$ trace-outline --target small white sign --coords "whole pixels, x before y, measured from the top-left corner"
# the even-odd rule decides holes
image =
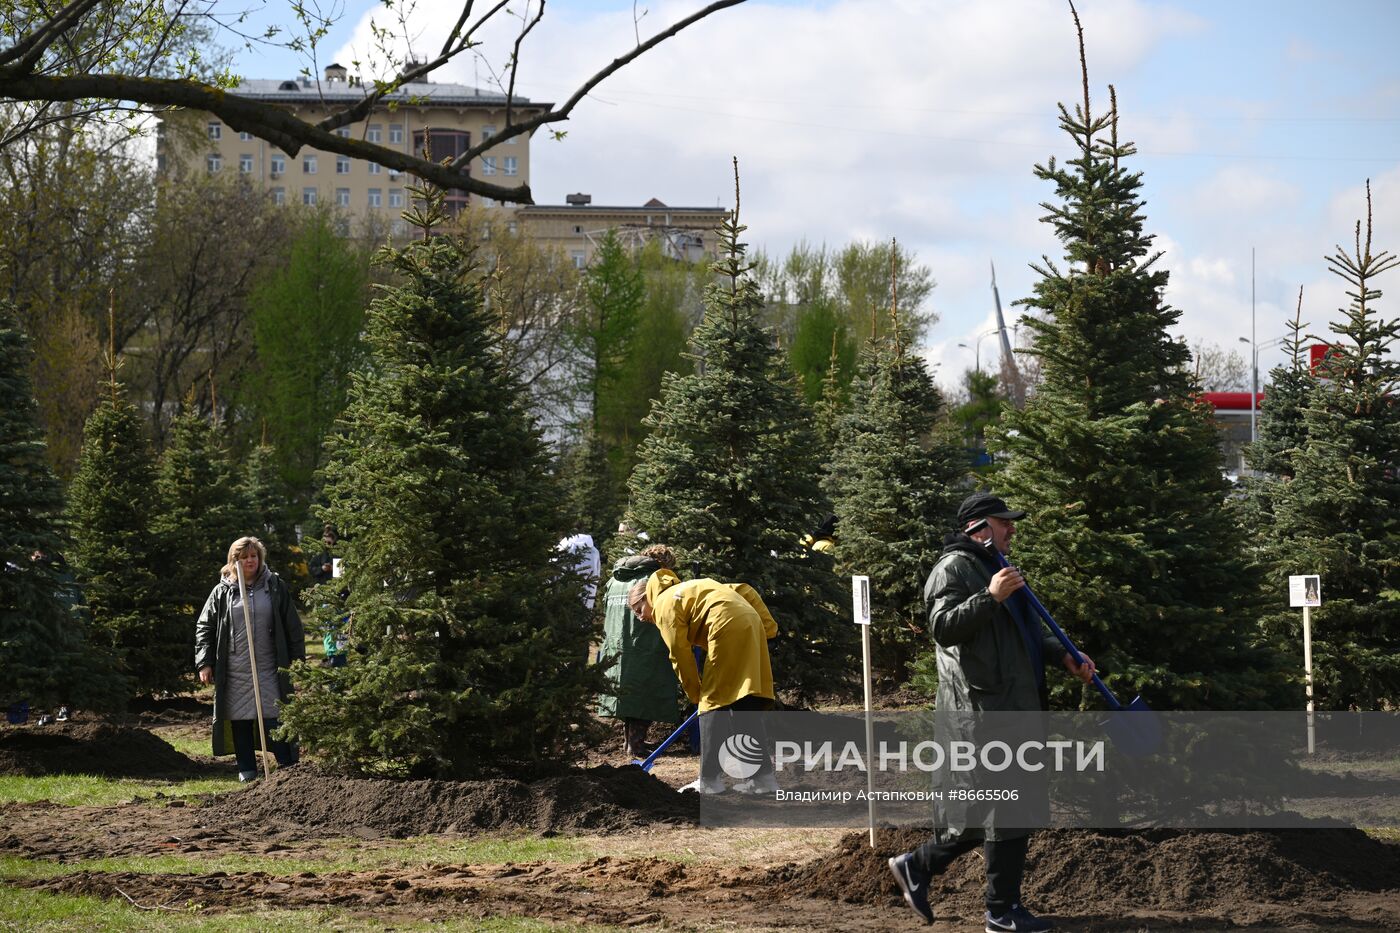
[[[1320,607],[1321,603],[1320,592],[1320,575],[1290,575],[1289,580],[1289,596],[1291,608],[1314,607]]]
[[[871,621],[869,576],[856,575],[852,577],[853,601],[853,614],[856,624],[869,626]]]
[[[332,558],[332,578],[340,578],[342,575],[342,558]]]

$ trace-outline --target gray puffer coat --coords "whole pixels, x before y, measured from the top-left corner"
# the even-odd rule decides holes
[[[231,720],[256,718],[243,610],[236,578],[224,578],[213,588],[196,622],[195,669],[213,666],[215,689],[212,746],[214,756],[232,754],[232,737],[228,724]],[[264,718],[277,718],[282,702],[291,696],[292,688],[287,668],[294,661],[305,659],[305,634],[290,591],[276,573],[264,567],[247,587]]]

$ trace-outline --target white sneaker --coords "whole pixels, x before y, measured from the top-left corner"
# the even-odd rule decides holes
[[[694,781],[680,788],[679,793],[697,793],[707,795],[723,794],[728,788],[722,778],[718,778],[708,781],[703,778],[698,778]]]
[[[259,772],[255,770],[253,771],[239,772],[238,777],[240,783],[249,783],[258,780]]]
[[[754,795],[765,795],[774,794],[780,789],[774,774],[770,773],[738,783],[732,788],[735,792]]]

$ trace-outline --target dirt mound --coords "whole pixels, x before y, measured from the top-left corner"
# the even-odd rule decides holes
[[[547,835],[576,832],[620,832],[657,823],[692,824],[698,821],[698,802],[693,795],[679,795],[670,786],[635,767],[603,765],[529,783],[506,779],[478,781],[394,780],[338,777],[304,767],[284,769],[247,791],[213,800],[207,805],[212,819],[253,823],[292,833],[401,837],[427,834],[521,829]]]
[[[1317,902],[1356,892],[1400,891],[1400,846],[1381,842],[1353,829],[1210,832],[1171,830],[1120,832],[1081,830],[1045,830],[1033,835],[1024,890],[1027,901],[1043,909],[1071,911],[1084,903],[1107,909],[1213,910],[1243,903]],[[899,897],[885,860],[927,841],[927,830],[880,830],[873,850],[865,833],[846,834],[834,852],[805,864],[774,869],[773,880],[787,894],[825,897],[849,903],[883,904]],[[934,899],[971,911],[981,899],[985,878],[980,853],[968,853],[934,882]]]
[[[202,773],[201,766],[147,730],[103,722],[70,722],[47,725],[0,729],[0,774],[30,776],[57,774],[86,774],[115,777],[183,779]]]
[[[133,700],[128,705],[129,716],[142,726],[206,723],[212,718],[212,703],[193,696],[182,695],[155,699],[146,698]]]

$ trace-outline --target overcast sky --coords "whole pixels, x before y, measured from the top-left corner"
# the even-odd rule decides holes
[[[804,240],[836,246],[854,239],[898,239],[929,266],[937,283],[930,305],[939,317],[926,349],[941,382],[952,385],[973,362],[972,343],[993,324],[988,265],[995,261],[1003,305],[1028,294],[1036,276],[1027,264],[1058,250],[1038,204],[1053,192],[1031,174],[1034,163],[1070,154],[1068,137],[1057,129],[1057,101],[1078,101],[1081,91],[1074,31],[1065,0],[751,0],[690,27],[607,81],[576,109],[562,142],[538,133],[532,144],[531,183],[538,203],[558,203],[577,190],[604,204],[731,205],[731,155],[740,158],[748,242],[773,254]],[[1080,0],[1094,106],[1107,107],[1109,83],[1117,87],[1123,134],[1141,149],[1131,164],[1144,173],[1147,223],[1171,273],[1168,300],[1182,311],[1180,335],[1245,351],[1237,338],[1250,334],[1250,247],[1256,250],[1258,343],[1280,336],[1304,285],[1304,319],[1321,331],[1346,299],[1323,261],[1365,212],[1364,183],[1372,179],[1378,247],[1400,250],[1400,68],[1393,46],[1400,33],[1400,4],[1389,0],[1231,0],[1227,2]],[[625,0],[555,0],[525,46],[517,92],[537,100],[561,102],[590,74],[635,43],[703,5],[703,0],[653,2]],[[371,61],[369,19],[386,13],[368,0],[350,0],[317,65]],[[461,0],[420,0],[411,20],[417,49],[437,50]],[[482,56],[443,68],[436,79],[488,86],[508,51],[498,30]],[[290,77],[305,63],[286,53],[241,54],[235,68],[246,77]],[[1390,316],[1400,315],[1400,277],[1395,274],[1382,305]],[[1277,350],[1264,350],[1261,373],[1278,360]],[[984,362],[996,351],[990,337],[980,345]]]

